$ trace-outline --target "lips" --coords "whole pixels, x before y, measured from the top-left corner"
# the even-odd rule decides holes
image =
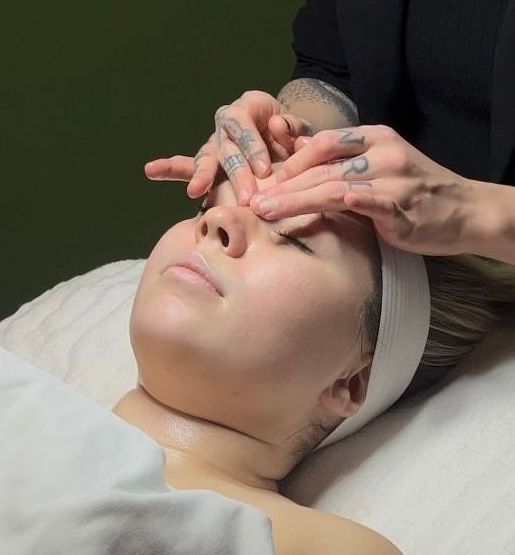
[[[220,285],[212,273],[204,257],[199,252],[195,252],[165,268],[166,269],[173,266],[178,266],[186,268],[198,274],[214,287],[220,296],[223,296],[223,291]]]

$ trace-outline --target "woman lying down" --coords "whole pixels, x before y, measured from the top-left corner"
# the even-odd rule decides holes
[[[424,257],[394,249],[375,236],[371,220],[348,211],[300,215],[278,221],[267,221],[237,203],[228,180],[211,189],[197,217],[177,223],[161,237],[148,259],[133,304],[129,333],[139,369],[138,386],[123,396],[113,410],[120,417],[144,431],[161,445],[166,455],[165,476],[169,486],[179,489],[209,489],[261,509],[271,519],[276,552],[281,555],[348,554],[386,555],[400,552],[385,537],[350,520],[301,506],[280,495],[279,484],[306,455],[357,430],[391,406],[398,399],[429,386],[471,351],[478,341],[508,312],[515,299],[515,287],[508,280],[510,266],[479,257]],[[264,190],[275,182],[273,174],[257,183]]]

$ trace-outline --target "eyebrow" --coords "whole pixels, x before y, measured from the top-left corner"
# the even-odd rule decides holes
[[[314,218],[305,224],[301,223],[289,229],[293,233],[298,237],[305,237],[309,240],[315,240],[322,237],[317,231],[330,231],[333,239],[328,239],[329,242],[336,240],[338,247],[343,254],[347,253],[349,248],[352,249],[355,242],[356,235],[362,233],[365,226],[364,222],[356,218],[357,214],[350,211],[344,211],[340,212],[335,212],[328,216],[324,213],[313,214]],[[323,238],[318,240],[323,241]]]
[[[327,217],[325,213],[321,212],[322,213],[317,213],[315,218],[310,221],[306,223],[301,223],[293,227],[294,230],[302,233],[302,235],[306,234],[310,234],[319,229],[326,229],[334,233],[340,237],[342,230],[341,225],[332,218]],[[342,215],[346,215],[343,212]]]

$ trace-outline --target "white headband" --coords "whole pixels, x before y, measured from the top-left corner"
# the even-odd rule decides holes
[[[365,402],[356,414],[346,419],[315,447],[314,451],[333,443],[357,431],[389,408],[404,392],[413,378],[422,357],[428,336],[430,317],[430,293],[426,269],[423,257],[391,247],[378,236],[378,241],[382,264],[382,301],[380,322],[377,341],[371,368]]]

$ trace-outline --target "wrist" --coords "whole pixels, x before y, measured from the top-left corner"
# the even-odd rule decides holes
[[[471,196],[472,200],[469,217],[470,221],[467,253],[493,258],[498,257],[497,247],[502,237],[515,233],[513,215],[510,216],[510,208],[515,202],[514,192],[510,186],[472,180],[469,180],[472,192]]]

